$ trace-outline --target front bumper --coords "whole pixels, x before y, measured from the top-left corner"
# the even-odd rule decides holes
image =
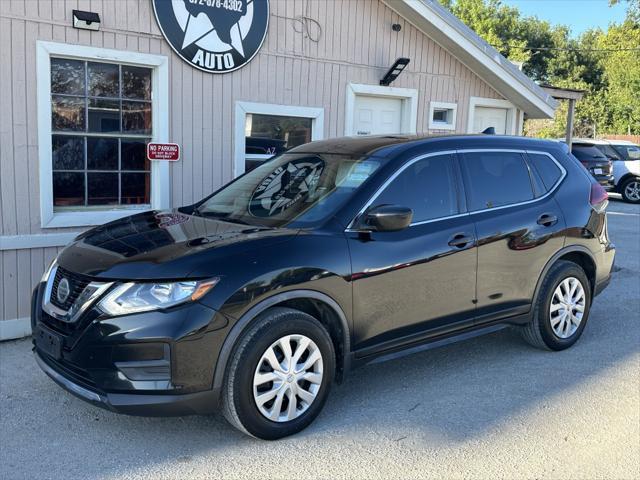
[[[62,369],[51,359],[40,353],[34,347],[34,354],[37,364],[48,376],[60,386],[77,397],[96,406],[113,412],[131,415],[150,416],[174,416],[196,414],[207,414],[215,411],[219,400],[219,391],[211,390],[190,394],[178,394],[168,395],[158,394],[110,393],[93,390],[73,381],[70,377],[65,375]]]
[[[42,370],[61,386],[76,396],[97,406],[116,412],[135,415],[158,416],[209,413],[216,410],[218,405],[218,392],[212,390],[212,381],[218,353],[224,339],[228,321],[223,315],[199,303],[184,304],[165,311],[157,311],[112,318],[103,318],[101,313],[94,310],[88,311],[76,323],[65,325],[51,317],[42,310],[43,285],[39,285],[33,294],[31,317],[35,359]],[[59,340],[59,347],[53,351],[45,346],[39,334],[44,331]]]

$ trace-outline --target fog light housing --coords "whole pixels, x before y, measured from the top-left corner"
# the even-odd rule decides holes
[[[128,379],[134,381],[171,381],[171,373],[170,350],[169,344],[163,344],[152,343],[148,344],[140,344],[122,345],[115,348],[113,353],[114,363],[117,369]]]

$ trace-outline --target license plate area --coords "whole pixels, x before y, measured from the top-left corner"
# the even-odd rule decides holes
[[[62,354],[63,338],[60,336],[40,326],[37,326],[34,333],[36,347],[43,352],[57,360],[61,359]]]
[[[603,172],[602,168],[594,168],[594,173],[598,175],[599,175],[603,174]]]

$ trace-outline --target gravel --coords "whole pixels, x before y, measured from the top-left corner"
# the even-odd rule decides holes
[[[29,339],[0,343],[0,479],[62,478],[346,478],[380,479],[395,478],[640,478],[640,207],[612,200],[609,211],[610,236],[617,245],[617,270],[609,288],[596,299],[584,336],[571,350],[555,353],[536,350],[524,344],[516,333],[508,330],[354,371],[343,385],[335,386],[322,414],[311,427],[296,436],[273,443],[248,438],[233,429],[220,417],[145,418],[120,416],[88,405],[59,388],[38,369],[31,355]]]

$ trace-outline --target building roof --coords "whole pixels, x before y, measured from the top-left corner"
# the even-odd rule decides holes
[[[381,0],[387,5],[425,34],[434,40],[507,99],[527,114],[529,118],[553,118],[558,102],[479,36],[436,0]]]

